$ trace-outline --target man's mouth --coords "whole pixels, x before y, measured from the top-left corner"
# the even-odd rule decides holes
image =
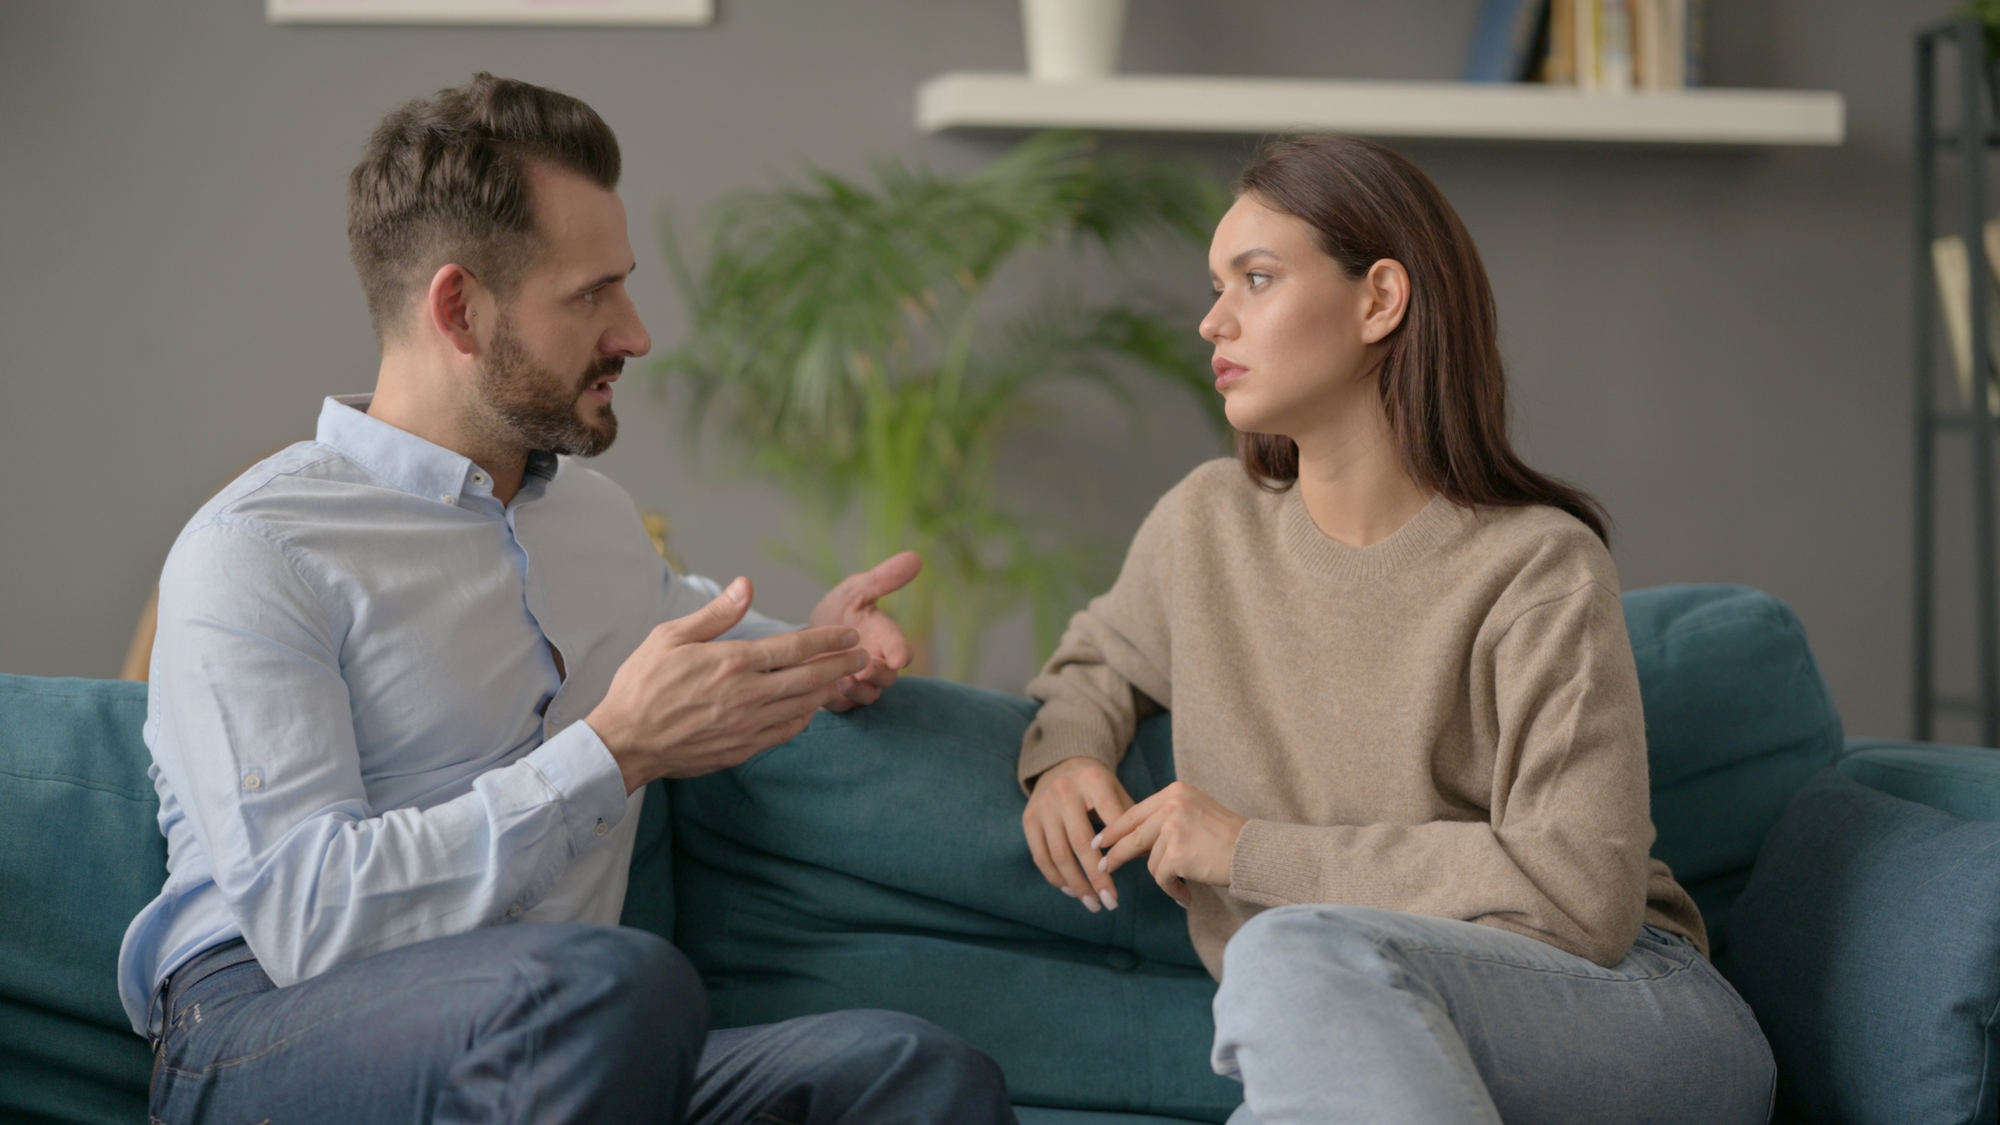
[[[608,404],[613,398],[612,384],[618,380],[621,372],[617,369],[595,371],[594,377],[588,378],[583,389],[583,395]]]

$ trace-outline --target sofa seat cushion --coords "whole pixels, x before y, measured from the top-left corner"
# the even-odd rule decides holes
[[[1838,758],[1843,744],[1841,722],[1794,612],[1770,594],[1743,586],[1683,585],[1634,590],[1622,599],[1643,693],[1651,775],[1652,813],[1658,835],[1652,854],[1666,863],[1702,909],[1715,950],[1727,947],[1729,906],[1745,884],[1761,843],[1802,783]]]
[[[156,825],[157,799],[145,771],[150,758],[140,736],[147,701],[145,684],[0,676],[0,820],[8,835],[0,854],[0,883],[8,900],[0,913],[0,1119],[49,1119],[77,1122],[143,1122],[151,1057],[146,1042],[132,1033],[116,992],[116,957],[127,923],[157,893],[165,878],[165,842]]]
[[[1019,744],[1034,707],[1021,699],[930,680],[906,677],[876,705],[843,715],[824,715],[802,736],[736,769],[672,785],[678,944],[704,973],[717,1026],[738,1026],[845,1008],[880,1007],[915,1013],[963,1036],[1003,1066],[1015,1101],[1030,1106],[1223,1121],[1241,1100],[1241,1087],[1209,1070],[1212,985],[1189,944],[1184,914],[1135,863],[1117,875],[1121,909],[1094,915],[1044,882],[1032,863],[1019,822],[1025,800],[1013,777]],[[1171,748],[1163,719],[1146,724],[1120,772],[1126,787],[1141,800],[1171,776]]]
[[[1953,788],[1989,794],[1977,811],[1999,818],[2000,752],[1945,750],[1856,755],[1813,779],[1793,800],[1768,838],[1735,912],[1730,976],[1763,1025],[1778,1063],[1780,1114],[1827,1125],[1987,1122],[1995,1119],[2000,1067],[2000,822],[1968,819],[1861,784],[1850,776],[1924,785],[1934,793]]]

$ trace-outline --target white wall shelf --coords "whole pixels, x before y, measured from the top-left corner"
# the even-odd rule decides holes
[[[920,130],[1073,128],[1090,130],[1254,134],[1285,132],[1339,132],[1378,137],[1728,145],[1839,145],[1844,140],[1844,99],[1838,92],[1702,88],[1665,94],[1583,95],[1566,88],[1536,85],[1126,75],[1069,83],[1040,83],[1023,74],[951,72],[927,81],[917,93],[917,122]]]

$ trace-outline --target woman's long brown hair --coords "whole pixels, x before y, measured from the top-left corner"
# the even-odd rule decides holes
[[[1408,271],[1412,292],[1402,324],[1390,335],[1379,369],[1380,395],[1406,471],[1419,486],[1463,507],[1550,505],[1575,516],[1608,544],[1608,518],[1600,503],[1583,491],[1533,470],[1513,451],[1508,435],[1505,375],[1497,343],[1497,317],[1490,284],[1470,234],[1436,185],[1409,160],[1376,143],[1342,136],[1308,136],[1271,143],[1242,175],[1237,189],[1267,206],[1299,218],[1314,228],[1320,248],[1335,260],[1350,279],[1360,280],[1378,260],[1393,259]],[[1246,472],[1262,487],[1282,492],[1298,478],[1298,446],[1282,435],[1238,433],[1237,452]]]

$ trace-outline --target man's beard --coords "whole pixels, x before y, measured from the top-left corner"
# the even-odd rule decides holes
[[[622,371],[623,357],[599,357],[579,377],[566,383],[562,376],[535,363],[503,314],[496,322],[489,352],[477,369],[479,390],[487,405],[525,448],[581,457],[594,457],[609,448],[617,437],[617,417],[607,402],[595,427],[584,421],[578,405],[587,387]]]

